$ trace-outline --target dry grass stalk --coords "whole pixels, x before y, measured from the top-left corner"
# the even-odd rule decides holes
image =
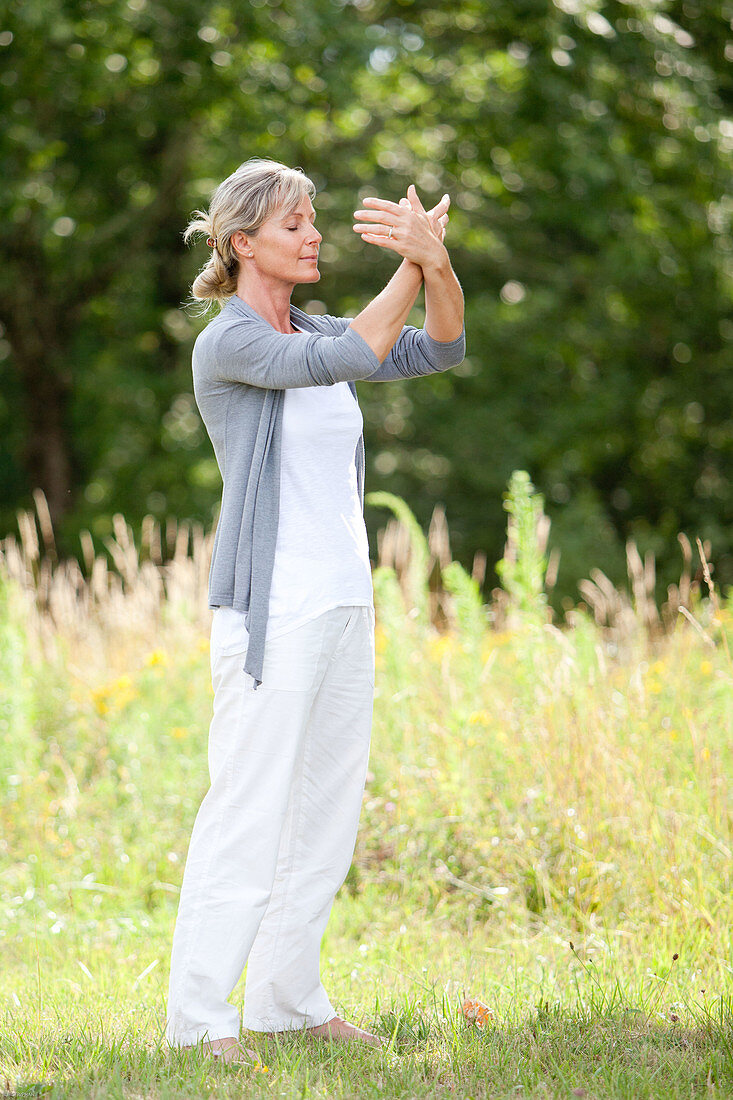
[[[627,653],[636,635],[645,637],[651,645],[664,634],[674,631],[681,613],[700,633],[705,634],[689,610],[700,596],[700,581],[704,575],[704,564],[699,577],[693,578],[691,571],[692,553],[689,539],[681,532],[678,537],[683,556],[683,566],[679,583],[667,587],[667,600],[658,608],[656,600],[656,574],[654,554],[649,550],[643,561],[635,543],[629,540],[626,549],[627,566],[631,595],[615,586],[601,570],[593,569],[589,579],[581,580],[578,586],[582,596],[593,612],[596,623],[602,628],[608,640]],[[698,538],[702,561],[710,552],[709,542],[703,548]],[[711,600],[716,607],[712,591]]]
[[[636,638],[643,637],[652,646],[661,636],[674,630],[680,613],[688,610],[700,592],[699,578],[692,578],[691,569],[692,550],[688,539],[682,532],[677,536],[683,553],[683,568],[678,585],[668,585],[666,601],[658,607],[656,597],[656,568],[654,554],[648,550],[643,560],[635,543],[629,539],[626,548],[627,572],[631,594],[618,587],[599,569],[590,570],[590,578],[579,581],[578,588],[608,642],[615,647],[619,656],[631,657]],[[447,519],[442,504],[433,511],[428,534],[428,545],[430,552],[430,598],[431,620],[438,629],[449,629],[454,623],[451,596],[442,588],[440,570],[452,560]],[[392,518],[378,535],[378,565],[393,567],[401,584],[410,564],[410,532],[397,520]],[[509,600],[503,588],[494,588],[490,594],[491,622],[496,630],[506,629]],[[556,547],[549,552],[544,587],[548,596],[556,584],[560,555]],[[542,513],[537,524],[537,546],[542,555],[546,554],[550,528],[550,518]],[[481,585],[485,581],[486,555],[478,552],[474,558],[472,575]],[[711,547],[701,544],[702,578]],[[514,542],[508,538],[503,553],[511,558],[516,552]],[[712,588],[711,597],[717,610],[718,605]],[[508,526],[514,521],[509,517]]]
[[[206,533],[201,524],[166,519],[164,529],[150,514],[143,518],[139,549],[130,526],[119,512],[113,518],[113,535],[103,541],[108,554],[98,552],[88,530],[80,533],[83,567],[74,559],[59,562],[49,509],[42,491],[34,492],[35,510],[18,513],[19,540],[12,535],[0,541],[0,566],[26,596],[29,634],[47,654],[61,626],[65,637],[94,649],[126,634],[149,636],[153,646],[164,619],[185,622],[199,633],[209,632],[208,577],[214,531]],[[579,581],[579,590],[609,642],[628,656],[639,635],[652,642],[666,631],[673,631],[681,613],[700,629],[690,612],[691,603],[699,594],[699,578],[691,578],[692,548],[685,534],[678,535],[684,561],[679,585],[669,585],[667,602],[658,609],[655,598],[655,561],[650,551],[643,560],[634,542],[627,543],[626,553],[631,595],[615,586],[599,568],[591,571],[590,578]],[[443,588],[440,571],[452,561],[449,530],[444,507],[439,504],[434,510],[428,530],[430,619],[440,631],[453,627],[455,619],[451,595]],[[408,529],[393,517],[377,535],[378,565],[392,567],[404,589],[411,562],[411,544]],[[720,610],[709,563],[710,546],[697,540],[702,572],[717,617]],[[499,587],[491,592],[491,619],[496,629],[504,629],[508,595]],[[542,514],[537,527],[538,548],[545,554],[551,521]],[[558,554],[550,553],[544,588],[548,592],[556,582]],[[486,576],[486,555],[476,553],[471,574],[481,584]],[[514,553],[512,543],[508,542],[504,553]]]
[[[113,516],[113,536],[103,541],[110,558],[96,550],[91,534],[85,530],[81,536],[83,569],[76,560],[58,561],[49,511],[41,490],[33,494],[37,512],[25,511],[18,513],[19,541],[12,535],[0,542],[0,568],[20,589],[26,601],[28,637],[44,655],[50,656],[60,629],[71,645],[91,654],[132,635],[149,639],[153,647],[164,620],[185,623],[196,632],[207,632],[211,618],[208,606],[208,572],[214,532],[206,536],[201,525],[167,521],[165,543],[174,550],[165,562],[159,525],[153,517],[146,515],[142,527],[141,547],[138,551],[131,528],[120,514]],[[39,530],[45,547],[42,555]]]
[[[710,548],[709,543],[704,543],[697,537],[696,542],[701,562],[703,577],[709,592],[711,603],[713,607],[715,620],[719,622],[721,619],[721,609],[716,589],[712,579],[712,568],[708,560],[710,553]],[[726,656],[729,666],[733,667],[726,631],[721,631]]]

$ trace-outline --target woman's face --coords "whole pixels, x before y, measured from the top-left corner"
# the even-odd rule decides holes
[[[257,273],[260,277],[273,278],[289,284],[316,282],[321,278],[318,268],[318,253],[322,236],[314,226],[315,212],[309,196],[305,195],[295,210],[285,214],[282,209],[277,210],[263,224],[255,236],[247,237],[242,232],[232,235],[232,243],[240,256],[240,269]]]

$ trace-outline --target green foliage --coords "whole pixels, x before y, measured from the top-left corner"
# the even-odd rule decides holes
[[[443,585],[453,598],[453,611],[455,616],[456,628],[463,643],[467,647],[476,646],[485,635],[487,624],[487,616],[478,582],[466,572],[459,562],[453,561],[442,569],[441,576]]]
[[[573,597],[590,560],[619,582],[628,537],[658,555],[660,589],[679,576],[678,531],[711,539],[719,584],[733,582],[733,491],[728,473],[733,442],[730,183],[732,150],[728,4],[686,0],[598,6],[570,3],[405,3],[400,0],[296,0],[250,4],[110,0],[90,9],[64,0],[10,4],[0,27],[4,74],[0,84],[3,258],[0,268],[0,528],[7,531],[38,485],[49,497],[63,552],[77,554],[80,529],[105,536],[118,509],[136,523],[147,513],[212,522],[220,490],[219,474],[190,393],[190,351],[199,323],[182,307],[205,250],[186,253],[180,236],[189,214],[239,161],[255,153],[302,165],[317,180],[319,225],[324,233],[322,284],[295,291],[298,304],[342,315],[354,313],[385,283],[390,261],[357,242],[350,226],[357,197],[371,191],[396,199],[413,180],[429,201],[447,190],[453,199],[448,244],[466,295],[468,358],[461,367],[431,379],[359,387],[366,429],[369,485],[405,497],[424,526],[437,500],[448,502],[455,551],[465,566],[477,549],[498,560],[503,538],[501,494],[513,469],[527,469],[544,495],[562,557],[556,594]]]
[[[408,605],[408,611],[412,611],[420,624],[426,624],[428,616],[428,593],[429,551],[426,539],[414,515],[406,502],[394,494],[383,491],[368,493],[365,497],[365,504],[375,508],[389,508],[408,531],[410,540],[410,558],[405,574],[404,583]]]
[[[387,640],[384,653],[384,661],[392,671],[396,679],[409,674],[410,655],[412,651],[412,639],[415,632],[415,619],[406,619],[405,598],[394,570],[387,567],[378,567],[373,572],[373,583],[375,606],[379,607],[380,621],[384,621]]]
[[[526,471],[519,470],[513,473],[507,491],[504,495],[504,507],[509,515],[505,556],[497,564],[497,570],[506,591],[519,611],[531,618],[543,621],[546,617],[547,598],[544,589],[544,580],[548,561],[539,547],[539,524],[544,512],[544,502],[542,496],[537,493]]]

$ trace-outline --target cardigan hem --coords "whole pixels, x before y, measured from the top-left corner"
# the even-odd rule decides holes
[[[249,612],[249,603],[234,598],[230,595],[226,594],[219,595],[211,594],[208,599],[208,605],[209,609],[214,610],[220,607],[230,607],[238,611],[245,613]]]

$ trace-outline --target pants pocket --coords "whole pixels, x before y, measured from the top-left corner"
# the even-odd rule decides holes
[[[335,658],[351,671],[364,676],[373,688],[375,681],[374,611],[371,607],[354,607],[352,620],[341,641]]]
[[[261,689],[267,687],[275,690],[298,692],[309,691],[315,686],[323,645],[324,631],[326,627],[326,616],[320,616],[265,643]]]

